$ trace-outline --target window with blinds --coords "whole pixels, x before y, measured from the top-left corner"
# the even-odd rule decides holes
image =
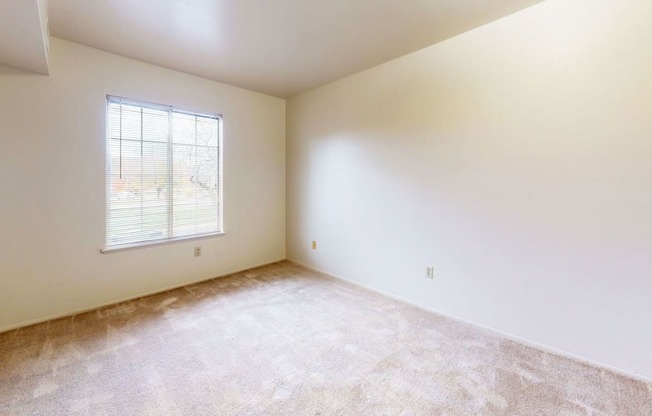
[[[128,247],[222,233],[221,144],[222,118],[218,115],[205,115],[182,111],[172,107],[147,103],[118,97],[107,96],[107,131],[106,220],[107,224],[106,251]]]

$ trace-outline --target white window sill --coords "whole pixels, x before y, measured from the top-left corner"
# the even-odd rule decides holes
[[[216,232],[214,233],[188,236],[169,239],[149,241],[113,246],[100,250],[101,253],[106,254],[135,249],[156,246],[180,242],[190,241],[195,240],[225,235],[225,232]]]

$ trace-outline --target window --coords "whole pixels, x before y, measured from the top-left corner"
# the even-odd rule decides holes
[[[107,205],[106,218],[107,224],[106,251],[173,240],[220,234],[222,229],[221,142],[222,121],[221,116],[196,114],[171,107],[107,96]]]

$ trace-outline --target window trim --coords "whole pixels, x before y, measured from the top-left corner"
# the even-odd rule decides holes
[[[161,104],[143,100],[137,100],[114,95],[107,94],[105,102],[105,136],[104,138],[106,146],[104,154],[105,158],[105,188],[104,192],[105,198],[105,211],[104,215],[105,223],[105,244],[104,248],[100,249],[100,253],[107,254],[141,248],[152,247],[227,235],[224,226],[224,205],[223,201],[224,187],[223,164],[224,147],[223,146],[223,115],[220,113],[209,113],[195,112],[187,110],[182,110],[174,106]],[[106,179],[110,173],[109,168],[108,156],[109,136],[109,103],[117,103],[137,106],[195,116],[214,118],[219,120],[218,125],[218,142],[217,146],[219,154],[218,168],[219,198],[219,210],[218,223],[219,231],[207,233],[161,239],[148,240],[125,244],[110,246],[106,246],[107,240],[108,230],[106,222],[108,218],[108,182]]]

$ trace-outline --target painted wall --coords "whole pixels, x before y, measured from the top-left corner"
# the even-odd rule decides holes
[[[287,116],[288,257],[393,295],[545,345],[652,378],[652,34],[652,2],[645,0],[548,0],[533,7],[444,42],[298,96],[288,101]],[[424,279],[426,265],[435,266],[435,280]],[[317,250],[310,250],[310,240],[317,240]]]
[[[48,60],[48,0],[5,0],[0,2],[0,65],[13,67],[46,75],[49,73]]]
[[[220,275],[285,258],[285,101],[116,56],[57,39],[51,39],[50,77],[0,67],[0,330],[134,296]],[[224,114],[224,136],[225,236],[102,255],[105,239],[105,98],[108,94],[172,105],[188,110]],[[202,245],[202,257],[193,257],[194,245]]]

